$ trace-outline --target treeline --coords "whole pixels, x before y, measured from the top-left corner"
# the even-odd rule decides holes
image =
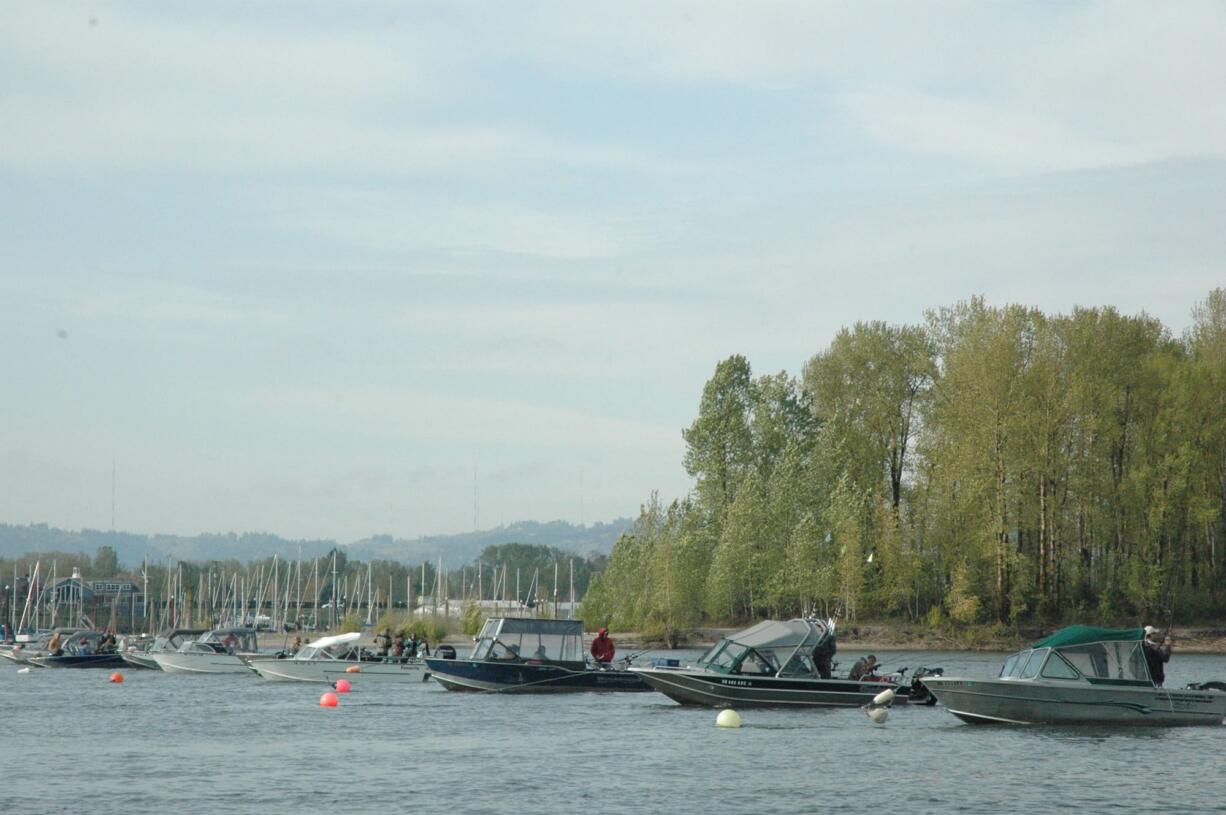
[[[586,598],[583,615],[624,628],[654,630],[813,612],[847,617],[998,623],[1200,618],[1226,613],[1220,541],[1226,537],[1226,290],[1217,289],[1193,309],[1191,329],[1178,338],[1152,317],[1096,307],[1053,317],[1023,306],[989,307],[980,298],[930,312],[924,325],[856,324],[807,362],[798,379],[785,373],[756,377],[741,355],[720,362],[704,389],[695,422],[685,431],[685,468],[696,480],[692,494],[665,507],[653,495]]]

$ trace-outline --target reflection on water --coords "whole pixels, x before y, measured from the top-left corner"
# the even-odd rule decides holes
[[[847,808],[888,812],[1087,811],[1160,812],[1216,810],[1226,798],[1219,767],[1222,729],[980,727],[963,724],[939,708],[897,707],[884,726],[872,725],[860,710],[743,710],[744,728],[716,729],[714,710],[681,708],[657,694],[522,696],[450,693],[433,683],[363,685],[358,677],[335,711],[316,706],[324,686],[271,683],[249,676],[180,676],[131,670],[122,686],[109,684],[106,671],[41,670],[23,675],[7,664],[0,666],[4,729],[0,744],[4,812],[174,813],[393,812],[443,807],[456,813],[571,813],[718,812],[791,813]],[[907,654],[905,661],[878,654],[896,665],[943,665],[948,675],[992,676],[1003,658],[995,654]],[[1226,657],[1176,656],[1169,685],[1226,676]],[[48,774],[78,781],[58,793]],[[849,649],[839,657],[848,666],[858,653]]]

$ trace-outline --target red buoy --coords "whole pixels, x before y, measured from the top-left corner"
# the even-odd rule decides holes
[[[125,680],[122,674],[118,672],[113,672],[110,677],[110,683],[121,683]]]
[[[319,705],[322,707],[327,707],[334,708],[338,706],[338,699],[336,694],[332,692],[325,692],[320,698]]]
[[[345,679],[338,679],[335,684],[335,689],[337,693],[349,693],[351,689],[351,685],[349,681]]]

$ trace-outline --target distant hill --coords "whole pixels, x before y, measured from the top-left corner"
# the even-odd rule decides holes
[[[180,560],[259,560],[276,554],[283,558],[310,558],[327,554],[338,542],[329,539],[289,540],[265,533],[204,534],[195,536],[151,535],[85,529],[77,531],[63,530],[43,524],[23,526],[0,524],[0,558],[10,559],[43,552],[81,553],[93,556],[101,545],[113,546],[122,565],[129,568],[139,564],[147,555],[154,562],[173,557]],[[341,546],[352,560],[385,559],[404,563],[439,562],[450,568],[473,561],[486,546],[516,542],[551,546],[581,555],[608,554],[617,538],[631,527],[632,520],[625,518],[583,527],[560,521],[545,522],[525,521],[492,529],[459,534],[427,536],[411,540],[377,536]]]
[[[549,546],[584,556],[595,553],[608,555],[619,536],[629,530],[633,522],[627,517],[607,523],[598,523],[588,526],[577,526],[561,521],[546,522],[524,521],[492,529],[459,534],[421,537],[413,540],[393,539],[389,536],[378,536],[355,542],[345,548],[350,557],[362,560],[385,559],[408,563],[435,562],[442,558],[445,566],[452,567],[468,563],[477,558],[485,547],[513,542]]]

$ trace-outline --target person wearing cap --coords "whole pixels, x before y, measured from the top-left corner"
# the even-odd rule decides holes
[[[1147,625],[1143,642],[1144,653],[1151,678],[1156,687],[1162,687],[1165,679],[1164,663],[1168,663],[1171,655],[1171,640],[1168,635],[1159,641],[1159,631],[1156,627]]]
[[[599,631],[597,637],[593,639],[590,648],[591,655],[598,665],[606,667],[613,661],[615,653],[615,646],[613,640],[608,637],[608,629],[602,627]]]

